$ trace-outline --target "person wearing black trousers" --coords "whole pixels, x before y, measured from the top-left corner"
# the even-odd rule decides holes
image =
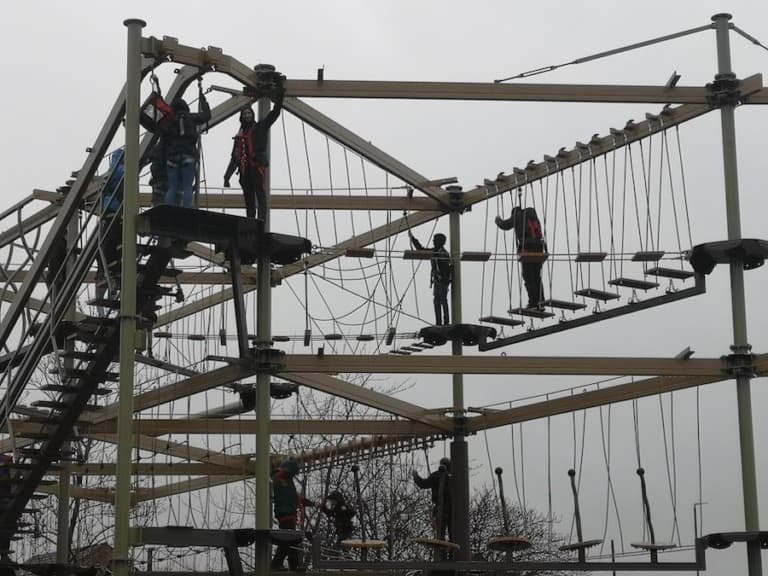
[[[281,76],[276,75],[274,93],[271,97],[274,105],[268,114],[260,121],[256,121],[254,110],[249,107],[242,110],[239,117],[240,123],[240,129],[234,138],[234,142],[230,161],[224,176],[224,188],[230,187],[231,176],[237,171],[246,206],[246,217],[251,218],[257,218],[263,222],[266,218],[266,200],[265,177],[268,166],[267,147],[270,128],[278,117],[282,108],[283,98],[285,90]]]
[[[546,245],[543,235],[541,225],[534,208],[530,207],[522,208],[515,206],[512,210],[510,217],[506,220],[496,215],[495,224],[502,230],[514,229],[518,253],[546,253]],[[539,308],[544,297],[541,276],[543,261],[530,262],[522,261],[522,274],[528,297],[527,308]]]
[[[433,297],[436,325],[446,325],[450,323],[449,317],[448,296],[449,287],[452,281],[452,268],[449,254],[445,248],[446,236],[440,232],[433,236],[432,256],[430,260],[431,269],[430,284],[433,290]],[[408,234],[413,247],[418,250],[425,250],[422,244],[412,234],[409,229]]]

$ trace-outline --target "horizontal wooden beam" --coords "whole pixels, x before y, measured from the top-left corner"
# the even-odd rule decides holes
[[[270,433],[274,435],[292,434],[359,435],[373,434],[400,435],[423,435],[435,433],[437,425],[405,420],[379,419],[313,419],[273,419],[270,423]],[[194,419],[135,419],[133,425],[133,432],[149,436],[158,436],[174,434],[226,435],[248,436],[256,434],[256,420],[252,418],[225,419],[215,418],[198,418]],[[82,424],[77,427],[78,435],[86,437],[96,434],[116,434],[116,420],[112,419],[96,424]],[[22,438],[28,434],[37,435],[44,425],[26,420],[12,420],[12,428],[16,436]],[[416,407],[420,412],[424,412],[422,408]]]
[[[684,376],[719,376],[723,365],[721,359],[694,359],[682,360],[666,358],[590,357],[438,356],[398,356],[396,362],[389,355],[325,355],[321,357],[314,355],[286,355],[285,360],[285,373],[315,372],[322,374],[352,373],[379,374],[488,374],[510,375],[517,374],[542,375],[627,375],[642,376],[661,375]]]
[[[688,103],[701,104],[707,102],[708,90],[704,87],[679,87],[627,85],[502,83],[460,82],[380,81],[318,80],[297,80],[286,80],[286,92],[289,96],[324,98],[399,99],[513,101],[596,103]]]

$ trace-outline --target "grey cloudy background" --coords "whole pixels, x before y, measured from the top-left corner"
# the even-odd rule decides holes
[[[244,63],[271,62],[290,78],[311,78],[324,65],[326,79],[373,80],[487,81],[709,23],[713,13],[732,12],[736,25],[768,45],[768,4],[753,1],[641,2],[400,2],[91,2],[87,1],[7,3],[3,7],[4,90],[0,93],[0,107],[4,112],[0,156],[4,185],[3,209],[37,188],[53,190],[80,166],[125,78],[125,17],[140,17],[148,22],[143,35],[174,36],[189,46],[218,46]],[[373,101],[315,101],[310,104],[431,179],[455,175],[465,188],[549,153],[657,110],[659,106],[627,105]],[[700,357],[725,355],[732,340],[728,274],[720,267],[708,278],[708,294],[682,303],[517,346],[506,353],[523,355],[672,356],[687,345]],[[691,507],[698,497],[696,392],[688,391],[662,400],[654,398],[640,403],[643,459],[649,475],[660,540],[670,539],[671,522],[659,404],[676,429],[678,515],[683,543],[692,541]],[[699,390],[705,532],[743,529],[736,422],[735,386],[724,382]],[[716,72],[714,31],[532,78],[531,82],[663,84],[674,70],[682,75],[681,85],[703,86]],[[559,528],[567,533],[570,523],[570,498],[565,471],[574,462],[573,435],[587,418],[582,492],[586,537],[601,537],[606,493],[599,410],[553,420],[551,461],[554,510],[564,519]],[[681,127],[694,243],[726,238],[719,114],[713,113]],[[736,111],[743,237],[764,238],[766,208],[764,142],[767,110],[745,106]],[[526,503],[546,511],[547,481],[546,421],[515,428],[515,441],[524,436],[524,463],[513,464],[509,429],[490,431],[493,464],[518,473],[520,482],[507,490],[516,495],[525,478]],[[612,438],[614,481],[622,507],[622,526],[627,542],[642,539],[631,405],[614,407]],[[483,405],[586,383],[569,379],[467,377],[467,405]],[[760,269],[746,274],[749,340],[757,353],[766,352],[766,271]],[[768,398],[762,378],[752,383],[762,527],[768,514],[768,449],[762,441],[768,432],[762,417]],[[732,66],[740,78],[765,71],[768,52],[732,35]],[[206,139],[206,168],[212,176],[223,174],[235,125],[233,119]],[[419,380],[404,398],[430,405],[449,404],[449,377]],[[742,546],[709,554],[710,573],[745,573]],[[472,482],[490,482],[483,435],[471,440],[472,457],[479,468]],[[275,172],[272,185],[279,185],[281,176]]]

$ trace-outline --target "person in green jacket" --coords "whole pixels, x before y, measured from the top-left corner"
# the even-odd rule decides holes
[[[304,498],[298,493],[294,482],[294,478],[300,469],[300,465],[297,461],[290,459],[283,462],[277,471],[272,477],[272,482],[274,505],[274,515],[278,523],[278,529],[295,530],[297,526],[297,514],[299,506],[314,506],[313,502]],[[284,569],[283,563],[287,556],[290,570],[295,571],[300,568],[298,550],[287,545],[279,545],[271,562],[271,570],[278,570]]]

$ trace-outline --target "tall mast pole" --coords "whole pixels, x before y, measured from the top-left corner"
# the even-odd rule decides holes
[[[746,531],[759,531],[759,517],[750,386],[751,371],[747,365],[746,369],[734,370],[736,379],[737,401],[745,526]],[[720,105],[721,120],[728,240],[741,240],[740,214],[734,110],[736,102],[727,99]],[[730,280],[734,342],[732,346],[732,359],[745,359],[749,356],[751,348],[747,340],[746,310],[744,290],[744,272],[742,259],[737,256],[730,260]],[[716,31],[718,70],[716,81],[731,82],[736,78],[731,68],[729,33],[730,14],[720,13],[712,17]],[[762,576],[760,543],[757,539],[747,543],[748,575],[753,576]]]
[[[141,69],[141,30],[147,24],[141,19],[128,19],[123,22],[127,29],[127,70],[125,116],[125,158],[122,240],[122,266],[120,296],[119,398],[117,422],[118,447],[116,469],[114,569],[115,576],[128,576],[129,568],[131,483],[132,468],[131,464],[134,387],[134,355],[136,303],[136,222],[138,207],[139,121]]]

